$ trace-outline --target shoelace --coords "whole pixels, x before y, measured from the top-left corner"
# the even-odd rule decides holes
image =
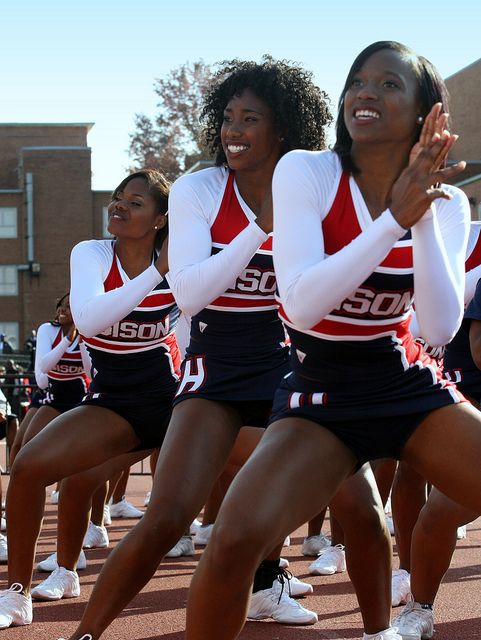
[[[281,587],[280,596],[279,594],[278,604],[279,604],[283,594],[284,590],[284,585],[287,583],[289,597],[291,597],[290,581],[293,577],[292,573],[288,570],[279,568],[276,578],[279,583],[280,583]]]
[[[85,634],[78,640],[93,640],[93,636],[90,634]],[[60,638],[57,640],[65,640],[64,638]]]
[[[20,583],[14,583],[6,590],[0,591],[0,595],[7,595],[11,593],[22,593],[24,588],[22,584]]]
[[[319,552],[318,557],[321,556],[340,550],[342,551],[344,549],[344,545],[338,544],[334,546],[330,546],[324,549]]]

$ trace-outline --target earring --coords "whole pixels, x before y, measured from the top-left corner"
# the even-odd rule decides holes
[[[155,230],[158,230],[158,226],[156,224],[154,227]]]
[[[424,120],[423,116],[418,116],[416,120],[416,121],[418,124],[422,124]]]

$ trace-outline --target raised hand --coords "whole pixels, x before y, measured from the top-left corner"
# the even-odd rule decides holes
[[[409,165],[401,174],[393,186],[391,204],[390,208],[393,215],[401,226],[407,229],[416,223],[424,214],[436,198],[451,199],[451,195],[441,187],[440,183],[462,172],[466,163],[462,161],[448,167],[443,168],[449,151],[458,137],[444,129],[441,134],[435,132],[429,141],[423,142],[423,147]]]

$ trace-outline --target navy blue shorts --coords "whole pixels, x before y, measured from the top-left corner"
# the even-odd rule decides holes
[[[283,380],[275,396],[269,424],[288,417],[304,418],[318,424],[332,432],[353,452],[361,465],[370,460],[386,457],[399,459],[406,442],[420,424],[432,410],[460,401],[452,394],[444,390],[433,390],[431,397],[431,406],[425,402],[421,410],[419,401],[409,402],[409,397],[394,404],[377,404],[377,413],[375,404],[363,407],[366,413],[361,410],[362,400],[360,396],[358,406],[353,401],[352,406],[328,406],[326,399],[327,395],[316,390],[315,383],[292,374]]]
[[[171,418],[173,394],[164,394],[151,392],[147,393],[138,393],[134,395],[128,393],[96,392],[89,392],[78,406],[88,405],[107,408],[123,418],[130,424],[140,441],[139,445],[135,447],[134,451],[161,447]]]
[[[272,402],[275,392],[283,378],[289,371],[288,353],[279,351],[274,357],[270,354],[264,358],[260,357],[256,360],[245,357],[232,358],[228,363],[226,359],[202,354],[187,355],[182,363],[181,370],[181,377],[176,395],[175,404],[187,397],[196,397],[229,402],[266,401]]]

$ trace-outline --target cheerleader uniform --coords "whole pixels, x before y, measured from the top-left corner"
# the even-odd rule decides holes
[[[191,317],[191,332],[175,404],[190,398],[202,398],[230,403],[238,410],[245,425],[265,427],[275,391],[281,379],[288,371],[288,350],[285,331],[279,319],[275,297],[276,283],[272,260],[272,237],[264,233],[256,223],[254,214],[243,200],[236,185],[234,172],[222,167],[214,167],[182,177],[174,184],[169,201],[170,229],[168,278],[180,307]]]
[[[35,367],[35,374],[37,382],[42,387],[45,383],[45,376],[47,376],[47,385],[45,397],[39,401],[40,405],[52,407],[60,413],[70,410],[80,402],[87,392],[89,381],[85,369],[89,365],[84,365],[80,348],[78,335],[71,343],[68,337],[63,335],[62,327],[55,323],[44,323],[39,328],[37,334],[37,343]]]
[[[335,433],[358,457],[359,464],[380,457],[399,457],[404,444],[422,420],[434,409],[464,400],[453,384],[443,378],[438,366],[414,339],[409,329],[414,291],[414,262],[416,262],[416,307],[425,316],[429,305],[434,309],[429,316],[435,343],[447,343],[460,320],[469,206],[463,193],[458,189],[444,185],[454,197],[451,201],[436,200],[435,215],[429,212],[407,233],[387,210],[373,221],[354,179],[343,172],[337,155],[331,152],[299,152],[286,155],[276,169],[273,186],[276,236],[274,256],[282,303],[280,313],[290,337],[292,373],[282,382],[275,399],[270,423],[289,416],[298,416],[316,422]],[[436,223],[446,249],[447,259],[433,248]],[[444,293],[443,279],[454,273],[457,287]],[[293,202],[292,184],[296,185],[296,212]],[[435,274],[427,286],[426,272]],[[435,311],[443,306],[444,318]],[[298,285],[303,273],[308,276]],[[441,305],[441,291],[446,298]],[[331,260],[319,260],[323,255]]]
[[[151,266],[135,278],[130,279],[124,271],[115,252],[114,240],[93,240],[80,243],[74,247],[71,257],[71,287],[70,302],[73,316],[92,360],[94,373],[88,394],[81,404],[107,408],[122,416],[133,428],[140,441],[139,449],[160,447],[170,419],[172,403],[179,377],[180,356],[174,332],[179,312],[168,283],[154,267],[155,255]]]

